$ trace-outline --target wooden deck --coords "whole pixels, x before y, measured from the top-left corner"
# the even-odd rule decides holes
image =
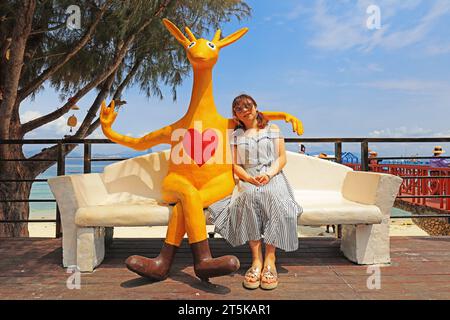
[[[122,263],[130,254],[157,255],[163,239],[116,239],[108,252],[104,262],[94,273],[81,275],[81,289],[68,290],[65,283],[69,275],[61,266],[61,239],[0,239],[0,299],[450,299],[450,237],[391,237],[392,265],[381,267],[381,289],[368,289],[366,283],[369,276],[366,266],[358,266],[347,261],[339,252],[339,239],[301,238],[299,251],[291,253],[279,253],[277,263],[280,279],[279,287],[273,291],[264,291],[260,289],[249,291],[243,288],[241,284],[243,274],[250,263],[250,255],[246,247],[232,248],[221,239],[214,239],[210,242],[214,255],[235,253],[241,261],[241,268],[237,274],[212,279],[212,284],[202,283],[194,276],[190,251],[186,243],[180,249],[170,276],[166,281],[153,283],[129,272]]]

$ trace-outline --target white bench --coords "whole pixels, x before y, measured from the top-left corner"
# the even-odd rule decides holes
[[[173,207],[162,203],[160,187],[168,169],[169,149],[122,161],[106,166],[103,173],[68,175],[51,178],[48,182],[57,202],[61,215],[63,238],[63,263],[65,267],[76,265],[82,271],[91,271],[102,262],[105,254],[105,243],[112,239],[112,227],[127,226],[167,226]],[[354,171],[349,167],[325,160],[287,151],[287,164],[283,170],[294,190],[295,198],[304,210],[297,223],[310,226],[331,225],[342,225],[341,251],[350,260],[359,264],[390,263],[390,252],[389,233],[390,213],[402,179],[393,175]]]

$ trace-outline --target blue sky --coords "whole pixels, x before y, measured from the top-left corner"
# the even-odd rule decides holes
[[[253,0],[247,2],[252,8],[252,17],[241,22],[234,21],[222,26],[225,36],[246,25],[250,30],[241,40],[221,50],[219,60],[214,69],[214,93],[217,107],[224,116],[231,116],[230,105],[234,97],[243,92],[251,94],[256,100],[261,110],[283,111],[293,114],[304,122],[305,137],[401,137],[450,136],[450,0],[347,0],[335,1]],[[140,136],[177,120],[185,113],[190,99],[192,80],[190,75],[179,89],[177,102],[173,103],[169,90],[165,90],[165,100],[148,98],[137,88],[128,89],[123,97],[128,103],[121,111],[114,126],[115,131],[136,136]],[[51,88],[38,95],[35,101],[26,101],[21,110],[22,122],[57,108],[61,104],[57,95]],[[378,150],[381,155],[428,155],[434,145],[374,144],[372,148]],[[27,136],[31,138],[60,137],[68,132],[66,116]],[[372,3],[381,9],[381,30],[369,30],[365,24],[369,16],[365,11]],[[80,120],[93,99],[91,94],[79,102],[81,109],[76,113]],[[331,150],[332,144],[308,145],[308,151]],[[294,137],[289,125],[277,121],[286,137]],[[344,150],[358,151],[358,145],[344,145]],[[100,130],[91,137],[104,137]],[[443,144],[449,153],[450,145]]]

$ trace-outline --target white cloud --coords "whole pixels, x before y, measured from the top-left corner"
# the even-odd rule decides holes
[[[295,6],[286,13],[274,13],[269,16],[264,17],[263,20],[265,22],[270,22],[275,21],[275,24],[280,25],[284,25],[285,23],[284,19],[288,21],[287,22],[295,20],[300,17],[300,16],[309,12],[308,8],[301,4],[296,4]]]
[[[301,14],[305,12],[305,9],[303,5],[299,4],[298,4],[288,13],[286,15],[287,20],[294,20],[300,16]]]
[[[443,16],[447,14],[450,10],[450,2],[447,0],[440,0],[435,3],[431,8],[427,14],[420,20],[420,23],[411,29],[404,30],[393,33],[385,37],[383,41],[383,45],[388,48],[403,48],[421,41],[429,34],[431,33],[433,26],[438,19]]]
[[[370,148],[379,152],[379,156],[394,156],[429,155],[434,145],[438,143],[431,142],[429,143],[374,143],[369,145]],[[450,137],[450,130],[439,131],[438,130],[420,127],[410,127],[400,126],[400,127],[375,130],[369,133],[369,137],[378,138],[410,138],[433,137]],[[439,144],[444,146],[444,149],[450,149],[450,143],[440,143]]]
[[[297,85],[305,83],[316,86],[342,88],[346,87],[365,88],[388,91],[397,91],[412,94],[421,94],[432,95],[442,100],[437,104],[445,103],[450,92],[450,82],[434,80],[409,78],[401,79],[384,79],[362,82],[347,82],[330,80],[328,75],[319,73],[304,69],[290,70],[286,73],[286,82],[290,85]],[[350,64],[338,68],[338,73],[349,72],[365,73],[368,69],[371,72],[382,72],[383,68],[376,64],[370,64],[366,66],[355,64]]]
[[[362,21],[357,21],[360,19],[351,18],[351,15],[345,14],[342,16],[333,15],[329,13],[328,7],[323,0],[316,2],[315,12],[312,19],[316,32],[310,43],[312,46],[324,49],[335,50],[333,49],[344,50],[363,44],[366,40],[361,30],[363,28]]]
[[[369,137],[379,138],[392,137],[398,137],[396,138],[405,137],[420,137],[443,136],[439,133],[438,133],[431,129],[427,129],[420,127],[410,127],[403,126],[395,128],[389,128],[374,130],[369,133]]]
[[[428,46],[426,50],[428,54],[433,55],[437,55],[446,54],[450,53],[450,43],[446,44],[433,44]]]
[[[450,129],[449,129],[447,130],[446,130],[434,133],[433,136],[438,137],[450,137]]]
[[[398,23],[400,14],[406,10],[414,10],[423,2],[419,0],[410,1],[378,0],[380,1],[359,0],[356,6],[350,5],[345,6],[346,10],[342,10],[343,6],[338,7],[342,9],[337,13],[332,3],[321,0],[316,3],[312,17],[314,32],[309,44],[320,49],[331,50],[346,50],[355,48],[362,51],[370,51],[377,47],[388,49],[398,49],[407,47],[423,41],[429,41],[438,20],[450,12],[450,0],[436,0],[429,9],[418,21],[415,25],[410,23],[406,26],[400,27]],[[381,11],[381,30],[368,30],[366,26],[367,15],[366,8],[373,3],[379,6]]]
[[[372,63],[367,66],[367,68],[368,70],[374,72],[380,72],[384,71],[383,67],[382,67],[379,65],[375,63]]]
[[[385,80],[375,81],[359,83],[358,85],[364,87],[379,89],[384,90],[392,90],[409,92],[420,93],[437,93],[446,92],[450,91],[450,83],[438,81],[434,81],[417,79],[389,79]]]
[[[30,110],[20,115],[21,123],[25,123],[40,117],[43,115],[37,111],[34,111]]]

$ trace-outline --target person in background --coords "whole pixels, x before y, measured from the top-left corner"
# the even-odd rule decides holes
[[[436,168],[447,168],[450,166],[450,162],[446,159],[441,157],[442,154],[445,153],[445,152],[442,147],[443,146],[435,146],[433,150],[433,157],[434,158],[430,159],[430,166]]]
[[[429,166],[433,168],[449,168],[450,164],[448,160],[441,157],[441,155],[445,152],[442,147],[443,146],[435,146],[433,150],[433,157],[430,161]],[[433,195],[439,195],[440,193],[438,180],[436,179],[431,179],[430,184],[430,193]],[[446,175],[444,174],[446,173],[441,170],[430,170],[430,176],[437,176]]]
[[[306,149],[305,145],[301,144],[299,144],[299,153],[302,154],[306,154]]]
[[[373,159],[375,158],[379,155],[378,154],[376,151],[372,150],[370,150],[369,153],[369,164],[379,164],[379,160],[377,159]]]

